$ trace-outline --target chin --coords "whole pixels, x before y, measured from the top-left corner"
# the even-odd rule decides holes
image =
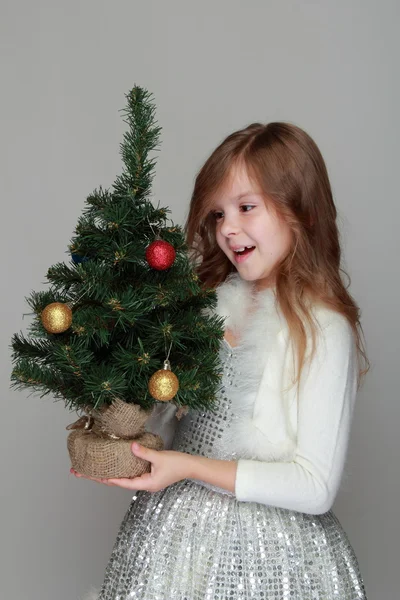
[[[246,272],[242,272],[238,269],[236,269],[241,278],[246,281],[251,282],[257,283],[260,287],[265,286],[265,287],[269,285],[271,279],[271,275],[269,273],[268,275],[262,274],[254,274]]]

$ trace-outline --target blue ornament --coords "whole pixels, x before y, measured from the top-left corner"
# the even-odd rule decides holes
[[[89,260],[89,257],[87,256],[83,256],[75,253],[71,253],[71,257],[73,262],[76,264],[84,263],[85,262]]]

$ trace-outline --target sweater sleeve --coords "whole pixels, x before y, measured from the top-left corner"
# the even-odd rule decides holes
[[[235,485],[235,493],[238,500],[265,504],[311,514],[323,514],[331,508],[339,487],[346,456],[351,422],[357,387],[357,362],[356,349],[352,330],[346,319],[340,315],[336,315],[317,336],[316,351],[313,359],[301,377],[298,399],[298,414],[297,445],[292,462],[265,462],[254,460],[239,459]]]

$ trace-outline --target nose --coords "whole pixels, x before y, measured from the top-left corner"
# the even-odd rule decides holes
[[[232,216],[225,214],[223,221],[220,226],[220,233],[225,237],[230,237],[237,234],[239,231],[239,225],[236,219]]]

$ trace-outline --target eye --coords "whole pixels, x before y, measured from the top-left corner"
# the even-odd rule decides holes
[[[247,204],[245,205],[241,205],[240,209],[244,212],[249,212],[256,206]]]
[[[223,212],[221,211],[213,211],[212,214],[213,218],[214,216],[215,221],[219,221],[223,216]]]

